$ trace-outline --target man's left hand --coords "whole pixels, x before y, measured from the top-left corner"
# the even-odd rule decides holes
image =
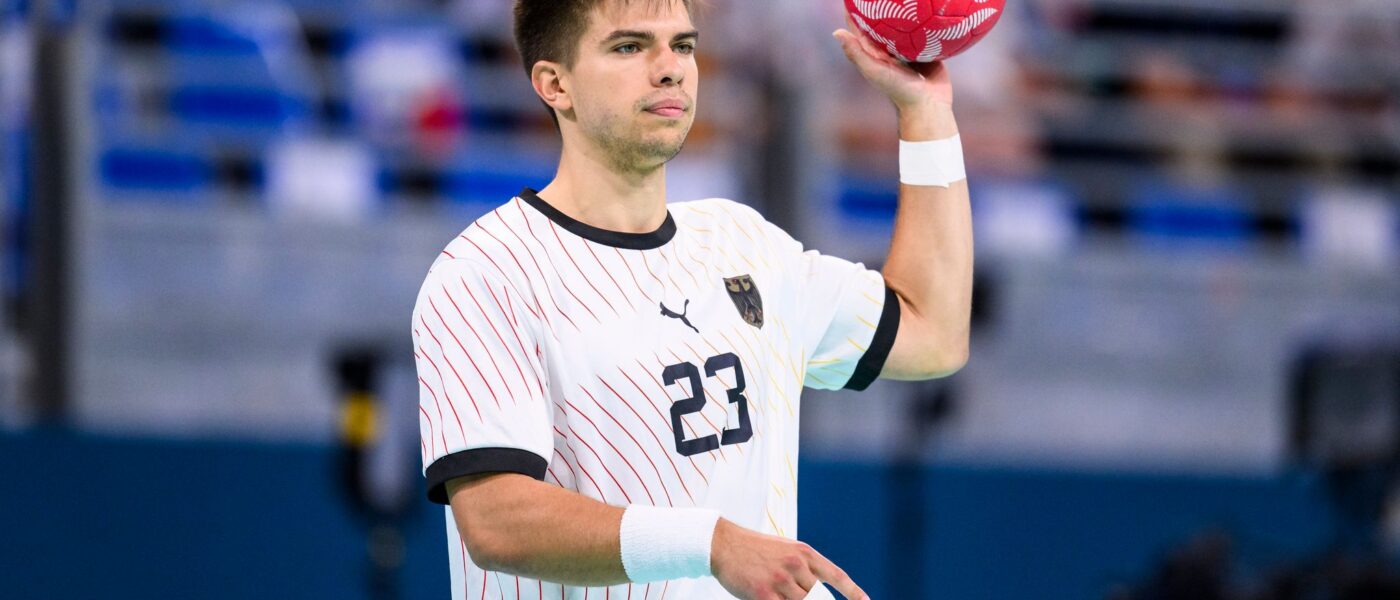
[[[864,77],[890,98],[900,112],[930,108],[936,106],[951,107],[953,100],[952,86],[946,66],[942,62],[926,63],[906,63],[894,57],[859,30],[848,15],[847,22],[849,29],[840,29],[833,34],[840,43],[846,55],[855,65]]]

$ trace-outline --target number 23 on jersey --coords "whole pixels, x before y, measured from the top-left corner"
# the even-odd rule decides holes
[[[699,369],[694,363],[684,362],[667,366],[663,371],[663,382],[668,386],[683,380],[689,380],[691,396],[675,402],[671,408],[671,419],[677,451],[682,455],[691,456],[715,450],[722,445],[733,445],[747,442],[753,436],[748,408],[748,399],[743,393],[746,387],[742,364],[738,356],[732,353],[726,353],[710,357],[704,363],[705,378],[715,378],[716,374],[725,369],[733,369],[734,386],[726,390],[729,404],[736,405],[738,412],[738,427],[733,429],[726,427],[719,436],[714,434],[687,440],[683,424],[683,416],[700,412],[707,404]]]

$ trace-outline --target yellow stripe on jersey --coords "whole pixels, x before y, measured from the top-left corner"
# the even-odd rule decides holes
[[[739,229],[739,234],[741,234],[757,245],[758,241],[750,235],[748,229],[743,228],[743,224],[739,224],[739,219],[734,217],[734,213],[729,213],[728,208],[724,208],[724,213],[729,215],[729,218],[734,218],[734,224],[736,229]],[[768,252],[759,252],[759,261],[767,269],[772,269],[766,256]],[[748,224],[753,225],[752,220]],[[766,235],[763,241],[767,241]],[[771,245],[766,245],[770,247],[771,249]]]
[[[795,469],[787,452],[784,452],[783,455],[788,468],[794,490],[797,485],[797,479]]]
[[[774,320],[779,324],[780,330],[784,338],[785,343],[791,346],[791,341],[786,327],[785,322],[780,316],[775,315]]]
[[[765,508],[765,511],[772,526],[779,536],[786,537],[786,536],[782,528],[778,525],[776,521],[773,517],[769,509]]]
[[[729,230],[729,228],[727,228],[722,231],[728,240],[728,246],[732,248],[738,248],[742,246],[736,242]],[[740,259],[752,269],[757,270],[757,267],[742,253],[738,255]],[[766,259],[760,254],[759,259],[767,266]],[[742,231],[743,231],[741,227],[738,228]],[[729,213],[727,210],[723,212]],[[730,214],[731,219],[734,218]]]

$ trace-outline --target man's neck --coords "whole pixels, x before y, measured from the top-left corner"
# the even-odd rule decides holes
[[[539,192],[539,196],[555,208],[574,219],[597,228],[624,233],[649,233],[661,227],[666,217],[666,185],[664,164],[648,173],[618,172],[614,166],[599,158],[582,152],[571,152],[566,149],[562,154],[559,168],[554,180]]]

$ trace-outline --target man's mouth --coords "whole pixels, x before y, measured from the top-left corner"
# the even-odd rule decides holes
[[[665,100],[653,104],[647,107],[646,111],[666,118],[678,118],[685,114],[686,110],[686,106],[684,102],[680,100]]]

